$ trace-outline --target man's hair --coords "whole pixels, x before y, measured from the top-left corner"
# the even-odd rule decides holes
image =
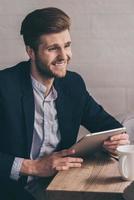
[[[28,14],[25,18],[22,23],[21,28],[20,34],[23,35],[24,43],[29,46],[35,50],[39,49],[38,48],[40,36],[44,34],[55,33],[57,33],[63,31],[67,29],[69,30],[71,24],[69,16],[64,12],[61,10],[57,8],[51,7],[47,7],[49,8],[38,9]]]

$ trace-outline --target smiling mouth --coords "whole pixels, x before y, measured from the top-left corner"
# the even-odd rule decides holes
[[[62,61],[58,62],[57,62],[52,65],[57,66],[61,66],[61,67],[66,65],[66,62],[64,61],[60,62]]]

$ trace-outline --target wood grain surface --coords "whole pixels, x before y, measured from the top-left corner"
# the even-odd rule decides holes
[[[124,190],[130,183],[129,181],[123,181],[119,173],[118,166],[118,161],[104,154],[97,154],[85,160],[83,164],[82,168],[73,168],[67,171],[63,171],[58,173],[48,187],[46,191],[48,200],[76,200],[74,199],[80,200],[84,199],[85,200],[114,200],[121,200],[123,199],[122,195]]]

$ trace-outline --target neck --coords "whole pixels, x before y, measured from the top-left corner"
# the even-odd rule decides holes
[[[48,78],[43,75],[43,76],[37,71],[36,67],[32,65],[32,62],[31,64],[31,75],[39,82],[44,85],[45,85],[46,89],[45,95],[46,97],[49,93],[53,84],[54,78]]]

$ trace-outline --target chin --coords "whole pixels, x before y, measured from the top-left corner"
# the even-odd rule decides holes
[[[64,78],[66,75],[66,73],[62,74],[56,74],[54,75],[56,79],[57,78]]]
[[[66,69],[64,72],[54,73],[53,73],[56,78],[62,78],[66,76],[66,71],[67,73]]]

